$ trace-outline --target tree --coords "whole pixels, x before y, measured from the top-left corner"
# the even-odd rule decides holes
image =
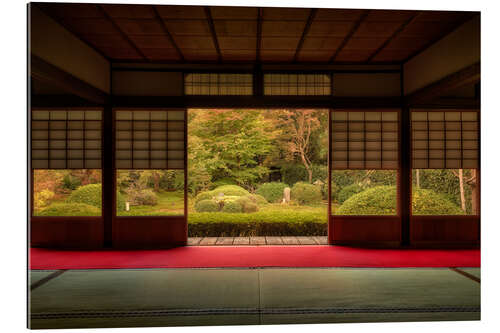
[[[313,138],[315,133],[320,127],[319,113],[322,110],[308,109],[289,109],[285,110],[279,110],[279,114],[277,119],[278,127],[283,130],[283,135],[281,139],[282,143],[286,146],[288,154],[288,159],[298,159],[303,164],[307,171],[309,183],[312,183],[312,156]]]
[[[202,164],[207,172],[211,175],[213,181],[224,178],[232,178],[237,184],[252,190],[259,180],[270,172],[263,164],[264,159],[273,148],[272,142],[276,135],[276,131],[272,123],[264,118],[261,110],[209,109],[211,110],[192,110],[196,115],[190,118],[189,128],[190,144],[193,139],[198,146],[190,151],[190,161],[194,162],[189,168],[190,172],[196,172],[193,166]]]

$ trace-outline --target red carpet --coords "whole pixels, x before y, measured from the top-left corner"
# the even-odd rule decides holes
[[[89,251],[66,251],[34,248],[30,249],[30,269],[108,269],[131,268],[195,268],[234,267],[480,267],[480,250],[471,249],[463,250],[399,249],[372,249],[337,246],[252,246],[196,247],[191,246],[164,250],[135,250],[123,251],[111,250]]]

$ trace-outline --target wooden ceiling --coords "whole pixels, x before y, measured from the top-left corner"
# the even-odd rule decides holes
[[[435,42],[478,13],[473,12],[382,10],[229,7],[207,6],[64,4],[52,3],[33,3],[38,7],[108,59],[115,62],[156,62],[175,63],[179,62],[264,63],[399,63],[403,62]]]

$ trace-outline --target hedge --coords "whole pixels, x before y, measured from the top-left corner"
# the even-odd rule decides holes
[[[219,204],[217,203],[213,200],[199,200],[195,205],[195,210],[198,212],[215,212],[219,211]]]
[[[291,192],[291,199],[297,201],[301,205],[317,204],[321,203],[322,195],[320,187],[318,186],[302,182],[298,182],[292,187]]]
[[[337,215],[392,215],[396,213],[396,186],[378,186],[366,190],[360,193],[354,195],[348,199],[340,206],[336,212]],[[417,189],[413,191],[412,209],[414,214],[421,215],[463,215],[464,213],[459,207],[442,196],[431,190],[421,189]]]
[[[94,206],[82,203],[54,203],[41,211],[35,214],[35,216],[101,216],[101,209]]]
[[[188,217],[188,231],[189,237],[227,237],[250,236],[316,236],[327,235],[327,219],[325,214],[309,213],[289,211],[282,212],[263,212],[234,214],[230,213],[190,213]]]
[[[342,204],[348,199],[352,196],[363,191],[363,188],[357,184],[351,184],[341,189],[338,193],[338,201],[341,205]]]
[[[195,198],[195,202],[198,202],[202,200],[210,200],[215,197],[216,197],[221,193],[223,193],[225,197],[226,196],[246,196],[251,194],[248,191],[241,187],[236,185],[225,185],[215,188],[214,190],[202,192],[198,194]]]
[[[229,213],[242,213],[243,209],[242,205],[238,202],[235,200],[225,200],[222,208],[222,212]]]
[[[102,187],[100,183],[90,184],[83,186],[79,187],[74,191],[70,195],[67,199],[65,203],[81,203],[89,205],[96,207],[100,209],[102,205]],[[122,212],[125,208],[125,200],[123,196],[120,192],[117,192],[117,210]]]

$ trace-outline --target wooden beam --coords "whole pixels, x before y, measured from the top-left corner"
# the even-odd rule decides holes
[[[306,22],[301,38],[298,43],[297,46],[296,51],[293,58],[293,62],[296,62],[299,54],[302,48],[305,38],[307,35],[309,31],[311,25],[316,15],[317,11],[318,10],[314,8],[310,10],[310,14]]]
[[[448,29],[447,29],[441,34],[427,43],[421,48],[417,50],[411,54],[405,59],[401,63],[406,63],[407,62],[421,53],[432,46],[433,45],[457,29],[462,25],[474,17],[475,16],[480,14],[476,13],[470,13],[472,14],[465,15],[462,19],[457,21],[455,25],[453,25]]]
[[[38,56],[31,54],[30,69],[30,74],[33,79],[53,85],[69,93],[80,97],[91,102],[99,104],[104,104],[108,98],[108,94],[99,89],[76,77],[47,62]]]
[[[329,62],[334,62],[338,55],[346,45],[351,38],[356,32],[359,28],[361,24],[370,12],[370,10],[365,10],[361,15],[360,17],[355,23],[338,48],[334,54],[330,59]]]
[[[156,6],[152,5],[152,9],[154,13],[156,19],[160,25],[166,36],[169,40],[176,50],[181,61],[184,62],[185,60],[184,56],[182,52],[176,43],[166,26],[165,23],[159,14],[157,10]]]
[[[106,18],[126,41],[143,59],[148,61],[150,60],[138,47],[129,37],[118,25],[114,20],[105,10],[101,5],[97,4],[96,7]]]
[[[256,43],[256,61],[258,64],[261,60],[261,56],[262,36],[262,14],[263,10],[262,8],[258,8],[257,24]]]
[[[218,62],[222,62],[222,56],[216,33],[214,24],[210,9],[210,7],[206,6],[204,8],[208,24],[211,32],[212,38],[218,57]]]
[[[470,84],[474,84],[480,81],[480,61],[471,65],[441,79],[424,87],[405,97],[405,104],[411,106],[421,103],[430,101],[454,89]]]
[[[412,23],[422,15],[422,12],[418,12],[413,15],[400,26],[385,42],[370,55],[366,61],[367,62],[368,62],[372,61],[374,57],[375,57],[393,41],[400,33],[404,31],[406,27]]]

